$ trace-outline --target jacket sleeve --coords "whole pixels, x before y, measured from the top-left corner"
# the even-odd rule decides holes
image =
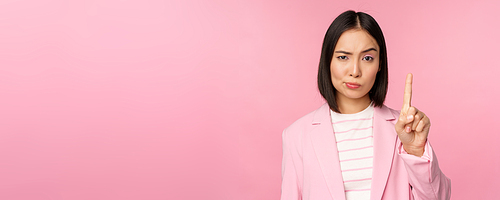
[[[302,174],[302,160],[298,152],[299,152],[297,146],[289,135],[288,136],[285,129],[282,135],[283,148],[282,171],[281,200],[302,200]]]
[[[451,180],[445,176],[440,169],[438,163],[437,158],[431,146],[427,141],[423,157],[418,157],[407,153],[399,142],[398,148],[399,154],[405,164],[409,179],[409,184],[411,185],[414,198],[418,200],[422,199],[437,200],[449,200],[451,195]]]

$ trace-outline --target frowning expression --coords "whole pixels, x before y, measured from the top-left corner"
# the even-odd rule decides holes
[[[379,63],[379,55],[380,49],[376,41],[366,30],[360,29],[352,29],[344,32],[340,37],[335,47],[330,67],[332,83],[336,90],[337,99],[340,101],[347,99],[362,99],[369,98],[368,93],[373,86],[376,79],[377,72],[380,70]]]

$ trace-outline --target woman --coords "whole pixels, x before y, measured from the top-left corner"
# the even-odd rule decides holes
[[[322,200],[365,199],[450,199],[450,181],[439,169],[437,159],[427,139],[431,121],[424,113],[411,105],[411,94],[412,74],[407,75],[402,111],[398,112],[383,105],[388,87],[388,76],[386,46],[382,32],[378,24],[370,15],[361,12],[347,11],[337,17],[332,23],[325,36],[319,65],[318,84],[320,92],[327,102],[323,106],[301,118],[283,131],[282,189],[281,200],[312,199]]]

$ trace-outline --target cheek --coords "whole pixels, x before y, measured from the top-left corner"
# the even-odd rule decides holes
[[[376,77],[379,71],[379,64],[380,63],[376,62],[372,64],[365,69],[367,69],[365,75],[367,75],[371,79],[375,80]]]
[[[339,70],[338,70],[335,68],[331,68],[331,76],[333,81],[333,78],[337,78],[340,77],[340,73]]]
[[[341,86],[343,78],[342,72],[341,71],[337,69],[338,70],[331,69],[331,81],[334,87],[337,88]]]
[[[371,79],[375,80],[378,73],[378,70],[372,70],[374,71],[369,71],[371,72],[367,75],[370,76]]]
[[[372,88],[374,83],[375,83],[378,72],[378,70],[372,70],[374,71],[370,71],[369,74],[367,74],[369,78],[369,80],[368,80],[372,86]]]
[[[332,81],[336,81],[333,79],[337,79],[337,80],[341,78],[344,74],[343,69],[342,71],[342,66],[338,65],[339,64],[334,64],[334,62],[331,63],[330,71],[332,79]]]

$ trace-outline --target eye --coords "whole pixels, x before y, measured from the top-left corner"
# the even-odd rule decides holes
[[[341,60],[346,60],[349,58],[346,56],[338,56],[337,58]]]
[[[364,56],[362,60],[368,61],[372,61],[374,58],[370,56],[365,56],[365,58]]]

